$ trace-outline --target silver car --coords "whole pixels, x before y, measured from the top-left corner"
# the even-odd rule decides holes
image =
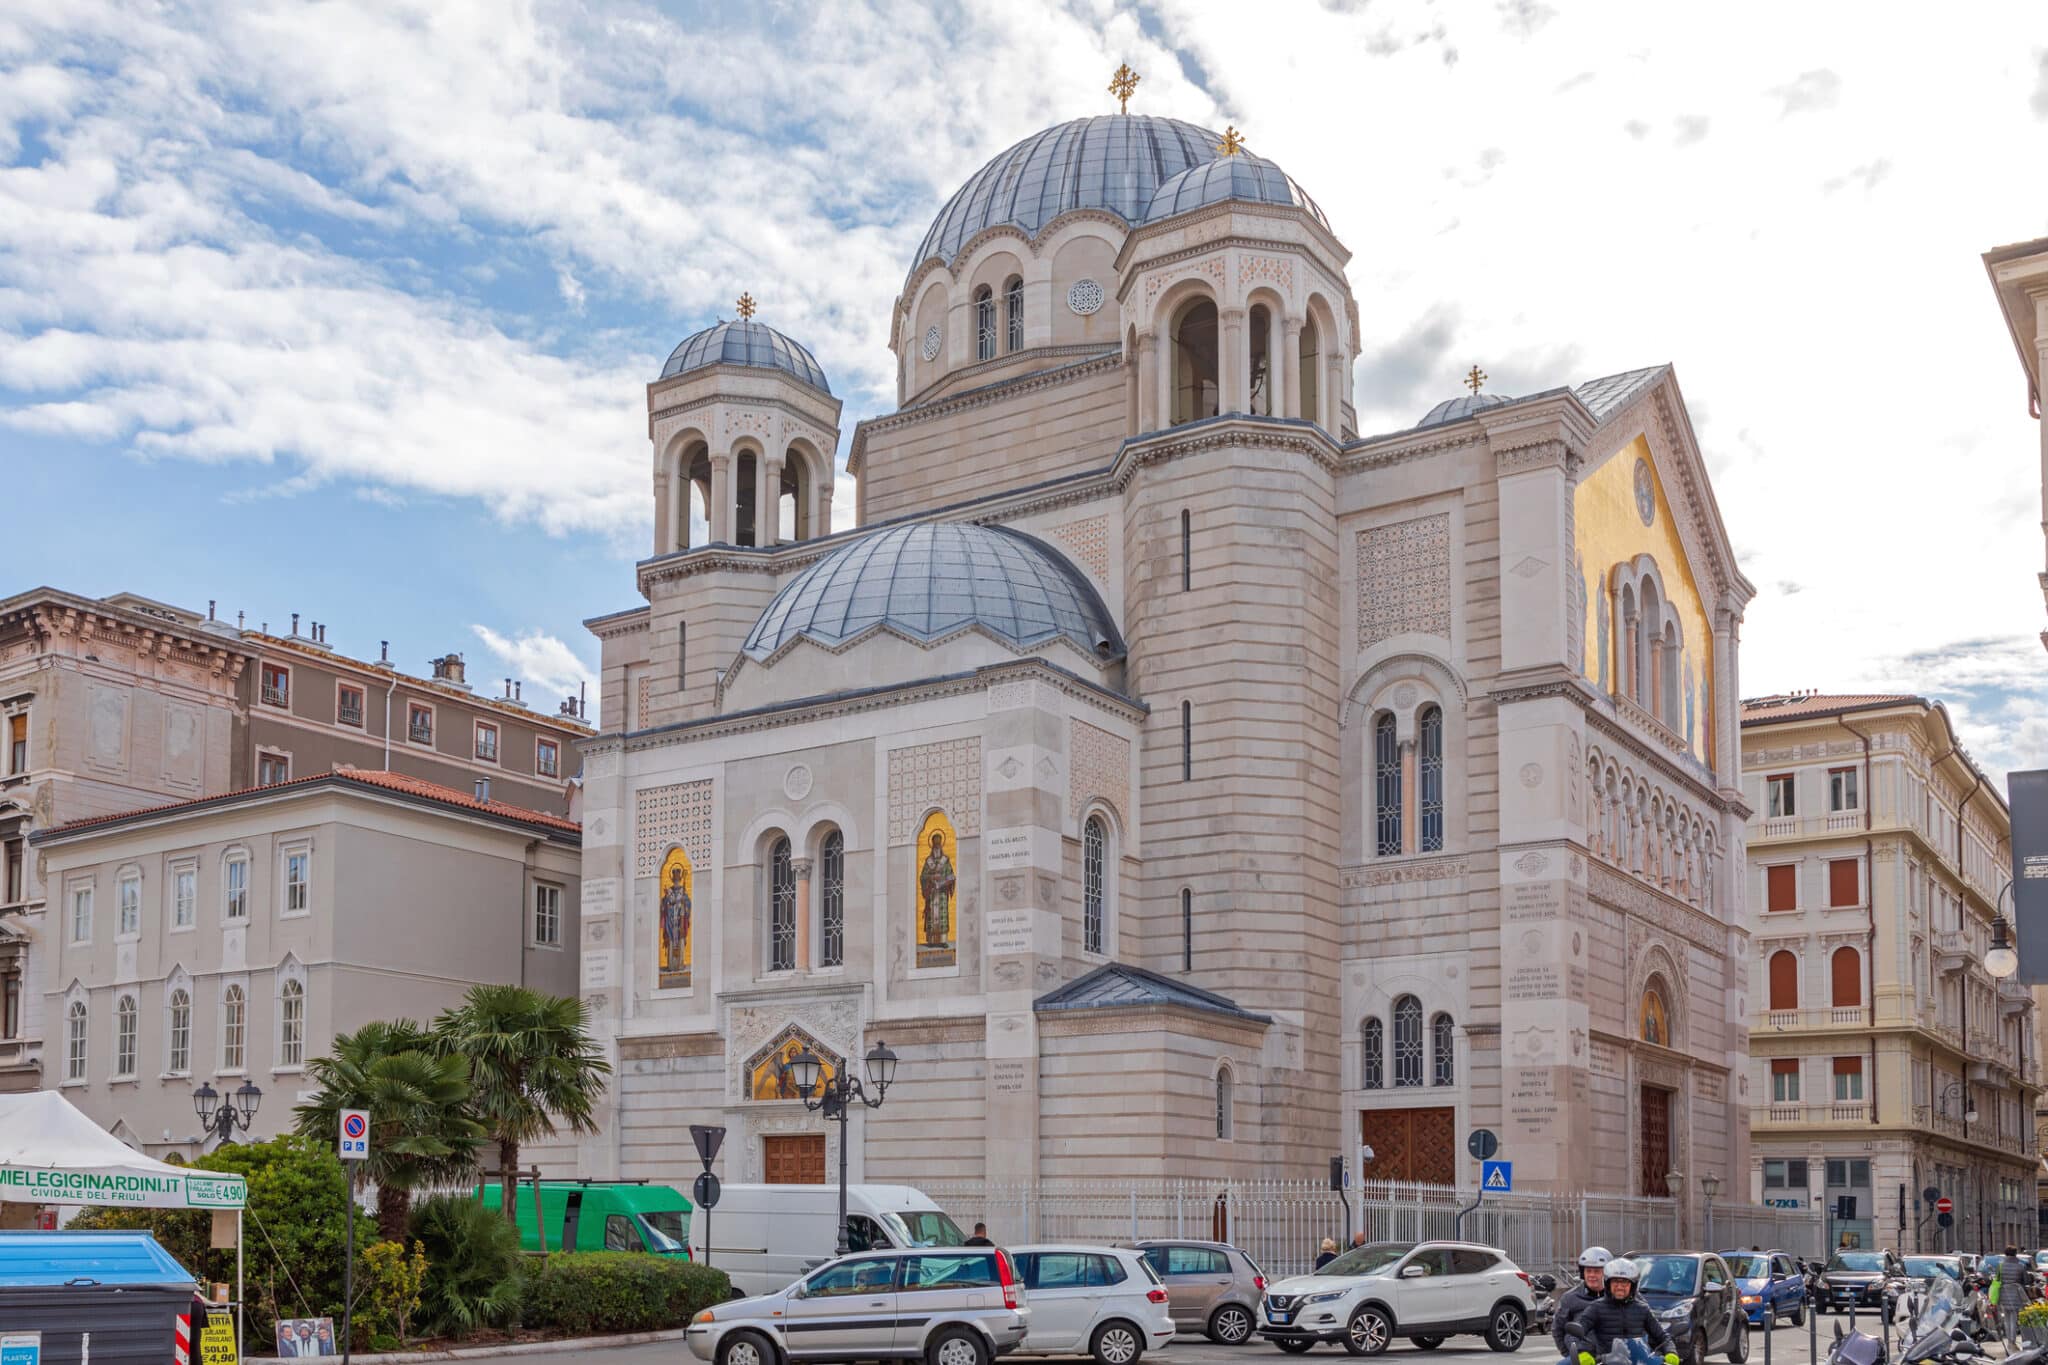
[[[1180,1333],[1201,1333],[1220,1344],[1234,1346],[1247,1343],[1256,1328],[1258,1306],[1266,1289],[1266,1276],[1244,1251],[1222,1242],[1164,1239],[1135,1242],[1169,1291],[1171,1317]]]
[[[717,1365],[776,1365],[782,1361],[924,1360],[929,1365],[985,1365],[1022,1344],[1029,1324],[1026,1293],[1008,1253],[993,1247],[952,1247],[853,1254],[827,1263],[779,1292],[714,1306],[698,1314],[687,1330],[686,1342],[697,1359]]]

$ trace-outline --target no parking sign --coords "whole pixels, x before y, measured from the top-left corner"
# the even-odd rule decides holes
[[[340,1110],[338,1154],[343,1161],[367,1161],[369,1115],[367,1111],[354,1109]]]

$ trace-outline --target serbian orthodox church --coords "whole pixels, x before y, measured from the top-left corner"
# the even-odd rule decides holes
[[[585,743],[581,988],[619,1072],[598,1127],[574,1153],[582,1175],[685,1179],[697,1169],[685,1124],[724,1123],[727,1180],[819,1180],[836,1165],[839,1128],[808,1108],[783,1064],[802,1050],[857,1075],[878,1041],[899,1058],[884,1104],[850,1123],[852,1179],[886,1181],[1310,1177],[1369,1143],[1368,1176],[1470,1183],[1463,1133],[1494,1128],[1523,1188],[1665,1193],[1665,1172],[1746,1173],[1746,939],[1736,703],[1738,630],[1748,598],[1672,368],[1659,365],[1508,398],[1472,384],[1398,431],[1356,431],[1352,365],[1374,313],[1354,296],[1339,230],[1293,177],[1225,132],[1126,113],[1064,122],[1004,150],[951,195],[916,248],[888,322],[898,401],[852,429],[853,526],[831,529],[842,404],[806,347],[742,311],[679,344],[647,391],[653,543],[636,570],[637,605],[589,621],[602,646],[604,731]]]

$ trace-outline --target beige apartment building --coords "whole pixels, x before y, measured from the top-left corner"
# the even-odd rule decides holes
[[[1737,721],[1739,622],[1748,599],[1674,373],[1662,365],[1514,397],[1471,385],[1393,432],[1358,432],[1351,383],[1372,309],[1353,296],[1340,233],[1295,180],[1227,135],[1138,114],[1075,119],[1026,138],[979,170],[937,213],[887,321],[899,407],[860,422],[851,441],[857,528],[828,534],[840,405],[811,354],[748,313],[684,339],[647,391],[653,542],[630,607],[589,621],[602,646],[604,731],[586,742],[583,994],[620,1067],[599,1135],[579,1145],[582,1174],[684,1178],[696,1169],[684,1123],[724,1122],[731,1179],[824,1179],[838,1134],[785,1085],[779,1063],[806,1047],[838,1069],[885,1042],[901,1059],[887,1104],[852,1123],[854,1178],[1008,1182],[1310,1176],[1370,1142],[1368,1176],[1472,1184],[1464,1131],[1497,1128],[1523,1188],[1651,1193],[1748,1170],[1748,939]]]
[[[1995,248],[1982,257],[2022,366],[2026,409],[2039,426],[2039,451],[2044,547],[2043,572],[2037,575],[2044,599],[2048,599],[2048,422],[2042,422],[2042,377],[2048,370],[2048,237]],[[2048,647],[2048,628],[2040,632],[2044,645]]]
[[[2036,1240],[2035,1181],[2041,1158],[2033,1120],[2042,1085],[2033,995],[2016,981],[1992,979],[1983,964],[2010,870],[2009,816],[2000,789],[1960,750],[1945,707],[1915,696],[1802,693],[1745,700],[1742,710],[1744,787],[1751,808],[1748,854],[1755,960],[1750,1012],[1751,1194],[1767,1202],[1800,1206],[1854,1196],[1855,1218],[1834,1222],[1835,1240],[1866,1247],[1983,1250]],[[1955,1227],[1944,1233],[1921,1196],[1930,1187],[1955,1201]]]
[[[258,1139],[290,1129],[309,1060],[325,1053],[334,1035],[379,1018],[430,1019],[477,983],[519,983],[562,995],[576,992],[580,895],[578,827],[565,818],[399,773],[345,768],[261,787],[70,822],[29,836],[54,907],[45,919],[45,1087],[58,1089],[103,1126],[152,1157],[192,1156],[205,1148],[191,1097],[202,1081],[225,1093],[252,1082],[264,1093],[251,1132]]]

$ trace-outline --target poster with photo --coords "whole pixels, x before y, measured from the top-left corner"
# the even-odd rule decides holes
[[[277,1357],[284,1358],[335,1356],[339,1354],[332,1318],[326,1317],[278,1321],[276,1332]]]

